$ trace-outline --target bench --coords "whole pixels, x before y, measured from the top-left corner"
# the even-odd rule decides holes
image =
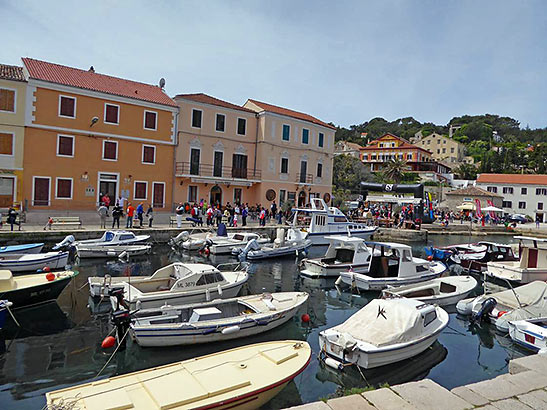
[[[176,215],[171,215],[169,221],[169,226],[172,227],[176,225],[177,224],[177,220]]]
[[[69,226],[80,227],[82,224],[80,217],[76,216],[50,216],[49,218],[53,220],[53,223],[52,228]]]

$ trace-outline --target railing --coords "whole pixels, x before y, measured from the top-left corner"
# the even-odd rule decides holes
[[[182,162],[177,162],[175,171],[176,175],[193,175],[202,177],[246,179],[261,179],[261,170],[254,170],[250,168],[242,168],[226,166],[217,166],[209,164]]]
[[[305,173],[298,173],[296,178],[296,182],[299,183],[303,183],[312,184],[313,182],[313,174]]]

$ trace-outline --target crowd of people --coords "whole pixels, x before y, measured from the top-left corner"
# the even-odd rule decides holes
[[[101,228],[106,229],[106,221],[111,211],[112,221],[112,228],[116,227],[120,228],[120,219],[126,216],[126,228],[132,228],[135,218],[139,223],[139,227],[143,227],[144,217],[147,217],[148,227],[153,227],[154,213],[153,204],[149,203],[146,212],[144,210],[144,203],[140,202],[136,208],[125,197],[121,196],[116,200],[110,212],[111,200],[109,196],[105,194],[106,195],[100,195],[101,200],[97,211],[100,219]]]

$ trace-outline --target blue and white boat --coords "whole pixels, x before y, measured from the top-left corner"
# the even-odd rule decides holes
[[[328,207],[322,198],[311,198],[311,208],[293,208],[293,213],[292,224],[293,228],[299,228],[306,231],[313,245],[329,245],[328,237],[332,235],[348,234],[348,231],[353,236],[363,239],[367,239],[376,231],[377,227],[369,226],[363,223],[349,221],[345,214],[335,207]]]
[[[0,331],[3,327],[8,313],[8,309],[13,305],[11,301],[5,300],[0,300]]]
[[[12,245],[4,246],[0,247],[0,256],[3,256],[17,254],[35,254],[40,253],[45,243],[29,243],[31,244]]]
[[[514,342],[529,350],[536,352],[547,353],[547,316],[535,319],[527,319],[512,321],[508,322],[509,335]]]
[[[35,271],[46,267],[53,270],[56,269],[64,269],[68,262],[69,252],[46,252],[48,253],[30,254],[26,254],[0,255],[0,269],[15,272]]]

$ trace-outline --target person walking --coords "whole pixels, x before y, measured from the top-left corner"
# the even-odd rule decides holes
[[[132,228],[133,226],[133,220],[135,212],[135,208],[133,207],[131,203],[128,203],[127,211],[126,224],[126,228]]]
[[[182,218],[184,211],[184,207],[181,201],[175,210],[177,224],[177,228],[181,228],[182,224]]]
[[[271,218],[274,220],[277,214],[277,205],[274,199],[270,207],[271,214]]]
[[[108,209],[105,205],[104,203],[101,203],[99,208],[98,209],[98,214],[100,217],[100,229],[106,229],[106,219],[108,216]]]
[[[109,209],[110,203],[110,197],[106,194],[104,194],[101,199],[102,203]]]
[[[537,214],[535,220],[536,224],[536,228],[539,229],[540,227],[541,219],[542,219],[539,214]]]
[[[112,228],[114,228],[116,224],[117,226],[118,230],[120,226],[120,219],[123,215],[123,210],[119,204],[120,203],[116,203],[113,209],[112,214],[113,217]]]
[[[142,201],[137,207],[136,211],[137,215],[137,219],[139,220],[139,227],[141,228],[143,227],[143,223],[144,209]]]
[[[246,222],[248,214],[248,206],[244,206],[241,213],[242,217],[242,226],[246,226],[247,223]]]
[[[18,230],[21,230],[21,223],[16,221],[18,214],[18,213],[13,206],[9,208],[8,212],[7,223],[10,224],[11,228],[11,231],[13,231],[13,227],[14,225],[18,225]]]
[[[146,212],[146,215],[148,219],[148,225],[151,229],[153,222],[154,216],[153,205],[149,203],[149,207]]]
[[[265,226],[266,220],[266,212],[264,208],[262,207],[260,211],[259,218],[259,225],[261,226]]]

